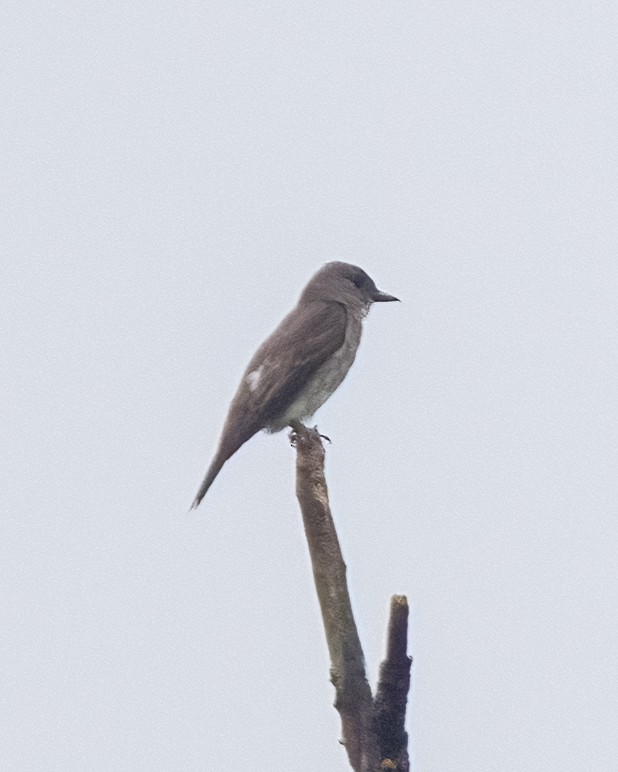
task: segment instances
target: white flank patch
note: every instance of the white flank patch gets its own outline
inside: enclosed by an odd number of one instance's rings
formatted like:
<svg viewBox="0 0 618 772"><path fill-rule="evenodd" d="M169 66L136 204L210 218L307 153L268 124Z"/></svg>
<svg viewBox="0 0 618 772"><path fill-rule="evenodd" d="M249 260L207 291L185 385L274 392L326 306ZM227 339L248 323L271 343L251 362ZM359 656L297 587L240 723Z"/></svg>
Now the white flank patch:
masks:
<svg viewBox="0 0 618 772"><path fill-rule="evenodd" d="M256 370L252 371L248 373L245 379L250 391L255 391L259 382L261 376L262 366Z"/></svg>

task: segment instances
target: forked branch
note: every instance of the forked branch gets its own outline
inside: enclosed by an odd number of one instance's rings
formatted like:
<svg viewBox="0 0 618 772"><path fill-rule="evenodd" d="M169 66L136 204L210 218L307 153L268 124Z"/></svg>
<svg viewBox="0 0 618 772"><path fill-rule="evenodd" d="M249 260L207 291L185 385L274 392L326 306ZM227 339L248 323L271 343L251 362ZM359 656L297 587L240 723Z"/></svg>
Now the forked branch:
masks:
<svg viewBox="0 0 618 772"><path fill-rule="evenodd" d="M405 711L410 679L411 660L406 653L408 607L405 596L392 596L386 658L382 664L375 700L366 677L364 657L350 602L346 578L346 569L330 509L324 471L324 450L319 432L299 425L293 434L293 442L297 451L297 478L296 491L302 513L331 662L331 680L336 690L335 706L340 713L342 725L342 738L352 769L356 772L374 772L387 769L408 772L407 734L404 729Z"/></svg>

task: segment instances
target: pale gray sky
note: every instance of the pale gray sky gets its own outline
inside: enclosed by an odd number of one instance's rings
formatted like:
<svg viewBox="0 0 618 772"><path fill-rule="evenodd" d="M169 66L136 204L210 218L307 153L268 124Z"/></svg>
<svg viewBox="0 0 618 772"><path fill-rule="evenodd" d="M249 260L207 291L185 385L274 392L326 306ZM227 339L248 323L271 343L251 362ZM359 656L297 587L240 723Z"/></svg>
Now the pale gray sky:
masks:
<svg viewBox="0 0 618 772"><path fill-rule="evenodd" d="M333 442L326 459L330 493L372 681L381 657L389 596L405 592L412 606L410 649L414 656L410 730L415 772L610 772L617 767L618 412L617 408L618 28L615 2L274 2L35 3L26 0L1 10L2 368L5 481L1 490L0 746L6 770L249 770L348 770L328 675L328 660L293 488L294 455L284 434L255 437L228 463L197 513L187 511L216 442L228 403L251 353L295 302L304 282L327 260L358 263L403 303L373 308L356 364L342 387L316 418Z"/></svg>

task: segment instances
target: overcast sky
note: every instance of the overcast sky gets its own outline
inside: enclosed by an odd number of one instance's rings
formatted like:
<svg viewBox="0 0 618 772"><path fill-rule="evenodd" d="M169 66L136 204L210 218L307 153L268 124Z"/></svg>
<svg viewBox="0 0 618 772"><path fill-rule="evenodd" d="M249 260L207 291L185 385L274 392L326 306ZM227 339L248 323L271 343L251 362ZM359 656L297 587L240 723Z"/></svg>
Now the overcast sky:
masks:
<svg viewBox="0 0 618 772"><path fill-rule="evenodd" d="M618 22L615 2L358 2L34 2L23 0L1 10L1 271L3 482L1 486L0 764L5 770L217 772L224 769L338 772L348 768L328 677L329 663L293 485L294 454L285 434L255 436L226 466L197 512L188 512L241 374L254 350L295 303L304 284L326 260L357 263L403 303L377 305L368 317L361 349L347 380L315 419L334 442L327 449L327 479L372 684L381 658L390 594L406 593L411 605L410 651L414 658L409 730L415 772L610 772L617 767L618 339Z"/></svg>

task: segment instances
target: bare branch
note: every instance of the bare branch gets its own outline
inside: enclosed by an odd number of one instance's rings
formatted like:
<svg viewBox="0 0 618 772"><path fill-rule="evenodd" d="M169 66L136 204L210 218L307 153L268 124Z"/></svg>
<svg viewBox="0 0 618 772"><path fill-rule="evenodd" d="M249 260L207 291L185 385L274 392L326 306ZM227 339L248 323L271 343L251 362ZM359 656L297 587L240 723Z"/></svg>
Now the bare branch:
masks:
<svg viewBox="0 0 618 772"><path fill-rule="evenodd" d="M405 772L409 771L409 757L407 749L408 737L404 727L405 721L407 697L410 684L410 672L412 660L407 654L407 639L408 605L406 596L394 595L391 599L390 617L387 638L387 655L381 665L379 679L374 704L374 728L380 751L382 762L382 768Z"/></svg>
<svg viewBox="0 0 618 772"><path fill-rule="evenodd" d="M341 715L343 740L352 768L357 772L375 772L379 766L378 748L374 731L372 694L366 676L364 657L352 612L346 579L346 569L329 507L327 487L324 475L324 449L318 431L297 425L293 437L297 452L297 497L301 508L312 564L315 583L322 614L331 662L331 679L336 691L335 707Z"/></svg>

